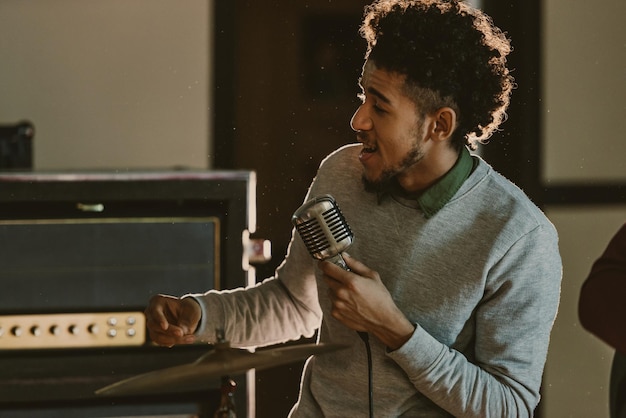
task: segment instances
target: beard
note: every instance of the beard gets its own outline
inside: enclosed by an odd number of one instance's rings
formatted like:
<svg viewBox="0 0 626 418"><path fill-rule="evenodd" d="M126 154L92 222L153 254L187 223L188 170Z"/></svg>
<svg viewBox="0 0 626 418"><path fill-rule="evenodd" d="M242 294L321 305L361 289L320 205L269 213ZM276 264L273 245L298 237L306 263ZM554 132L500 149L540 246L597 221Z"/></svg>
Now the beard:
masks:
<svg viewBox="0 0 626 418"><path fill-rule="evenodd" d="M381 194L391 193L392 192L400 187L397 180L398 176L406 171L413 166L421 161L424 156L422 148L419 144L415 144L414 146L397 166L384 169L380 176L376 179L373 180L366 178L365 174L362 175L362 181L365 191L370 193Z"/></svg>
<svg viewBox="0 0 626 418"><path fill-rule="evenodd" d="M401 162L394 167L385 168L377 179L369 180L363 173L362 182L366 192L375 193L379 195L390 193L399 188L400 186L397 180L398 176L403 173L423 159L424 155L420 140L423 136L424 125L422 117L415 128L410 134L415 140L412 148L405 156Z"/></svg>

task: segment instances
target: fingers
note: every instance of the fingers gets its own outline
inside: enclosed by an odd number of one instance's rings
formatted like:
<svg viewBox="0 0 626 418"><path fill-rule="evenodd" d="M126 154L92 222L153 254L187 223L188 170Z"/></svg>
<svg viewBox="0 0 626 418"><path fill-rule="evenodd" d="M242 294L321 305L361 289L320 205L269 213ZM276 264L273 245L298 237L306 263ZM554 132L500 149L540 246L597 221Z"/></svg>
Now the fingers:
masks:
<svg viewBox="0 0 626 418"><path fill-rule="evenodd" d="M376 322L377 311L381 308L381 296L386 291L378 273L359 261L346 254L342 254L349 270L344 270L340 267L328 262L320 262L320 268L324 274L324 280L328 287L327 295L332 305L331 315L349 328L359 331L367 331L372 324Z"/></svg>
<svg viewBox="0 0 626 418"><path fill-rule="evenodd" d="M348 271L335 264L328 261L322 261L317 264L324 274L327 281L331 282L334 280L344 284L348 283L350 279L350 271Z"/></svg>
<svg viewBox="0 0 626 418"><path fill-rule="evenodd" d="M371 269L361 262L354 258L353 258L346 253L343 253L342 255L349 269L355 273L365 277L374 278L378 274Z"/></svg>
<svg viewBox="0 0 626 418"><path fill-rule="evenodd" d="M149 333L151 341L158 345L162 346L171 347L175 345L190 344L194 343L196 341L196 337L194 335L190 335L178 336L171 333L163 332L158 332L150 331Z"/></svg>
<svg viewBox="0 0 626 418"><path fill-rule="evenodd" d="M161 331L167 331L170 324L167 317L166 311L175 298L164 295L156 295L150 299L148 306L144 312L146 317L148 328L156 332Z"/></svg>
<svg viewBox="0 0 626 418"><path fill-rule="evenodd" d="M319 263L319 267L324 273L329 281L328 279L333 279L345 285L349 285L354 280L356 276L360 276L371 279L378 280L379 276L377 272L371 269L361 262L345 253L342 253L343 259L350 270L347 271L336 265L327 261L323 261Z"/></svg>
<svg viewBox="0 0 626 418"><path fill-rule="evenodd" d="M162 331L167 331L169 327L169 323L165 315L164 310L165 305L157 302L154 305L152 310L148 309L146 310L146 314L147 320L149 325L154 324L158 326Z"/></svg>
<svg viewBox="0 0 626 418"><path fill-rule="evenodd" d="M185 344L194 343L195 339L194 333L199 321L201 313L199 305L194 301L189 298L181 299L175 297L164 295L158 295L151 298L145 312L147 328L152 341L159 345L170 346L177 344Z"/></svg>

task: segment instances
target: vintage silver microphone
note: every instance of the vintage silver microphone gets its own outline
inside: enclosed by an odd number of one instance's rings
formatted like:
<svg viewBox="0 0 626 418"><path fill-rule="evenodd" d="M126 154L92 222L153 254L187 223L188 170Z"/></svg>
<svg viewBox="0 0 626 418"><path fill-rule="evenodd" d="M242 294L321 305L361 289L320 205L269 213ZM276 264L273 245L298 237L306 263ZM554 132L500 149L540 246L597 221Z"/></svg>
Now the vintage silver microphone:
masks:
<svg viewBox="0 0 626 418"><path fill-rule="evenodd" d="M309 252L315 258L321 260L327 260L347 270L348 269L341 255L353 242L354 236L334 198L329 195L323 195L309 200L298 209L292 217L292 222L298 232Z"/></svg>
<svg viewBox="0 0 626 418"><path fill-rule="evenodd" d="M345 269L349 270L341 254L353 243L354 236L347 222L333 197L329 195L323 195L309 200L296 210L292 217L292 222L311 256L319 260L327 260ZM373 387L371 350L367 332L356 332L365 344L368 361L369 405L369 417L373 418Z"/></svg>

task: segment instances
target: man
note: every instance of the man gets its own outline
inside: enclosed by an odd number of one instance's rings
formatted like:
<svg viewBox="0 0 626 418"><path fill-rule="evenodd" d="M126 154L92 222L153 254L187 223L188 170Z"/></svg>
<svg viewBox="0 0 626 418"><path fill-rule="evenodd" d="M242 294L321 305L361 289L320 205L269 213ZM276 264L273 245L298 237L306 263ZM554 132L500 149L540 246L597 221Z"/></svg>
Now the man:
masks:
<svg viewBox="0 0 626 418"><path fill-rule="evenodd" d="M298 403L292 408L291 417L338 417L367 416L369 399L367 350L371 350L373 416L380 417L531 417L539 399L539 389L551 331L559 300L561 266L555 229L520 190L467 150L491 135L503 119L513 84L505 60L510 48L508 41L483 13L455 0L378 1L367 7L361 33L369 43L361 80L363 102L350 121L360 144L345 146L324 159L307 197L331 194L336 200L356 237L345 258L350 271L311 258L298 234L294 234L286 257L274 276L253 288L176 298L169 296L154 297L146 311L151 339L165 345L215 340L215 328L223 329L232 346L261 346L318 334L318 342L347 344L350 348L311 358L305 366ZM364 345L356 331L369 336Z"/></svg>

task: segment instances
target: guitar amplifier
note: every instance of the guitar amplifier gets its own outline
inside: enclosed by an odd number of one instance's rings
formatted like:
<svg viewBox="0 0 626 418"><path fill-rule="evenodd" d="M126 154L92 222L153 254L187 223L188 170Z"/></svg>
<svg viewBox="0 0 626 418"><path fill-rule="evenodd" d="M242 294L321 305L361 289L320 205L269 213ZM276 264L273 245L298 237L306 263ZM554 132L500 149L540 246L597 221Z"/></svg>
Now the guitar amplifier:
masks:
<svg viewBox="0 0 626 418"><path fill-rule="evenodd" d="M182 392L173 388L152 394L104 398L93 395L96 389L141 373L192 362L212 348L202 344L170 348L157 347L148 340L143 311L150 297L160 293L175 295L246 286L255 283L254 269L250 267L249 236L255 230L255 177L252 171L170 171L164 172L12 173L0 174L0 371L0 417L101 416L211 416L219 401L219 381L207 382L207 389ZM235 378L238 416L252 417L254 413L254 378L249 374Z"/></svg>

